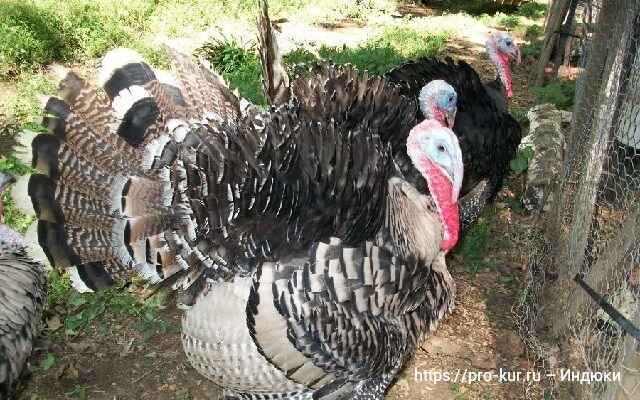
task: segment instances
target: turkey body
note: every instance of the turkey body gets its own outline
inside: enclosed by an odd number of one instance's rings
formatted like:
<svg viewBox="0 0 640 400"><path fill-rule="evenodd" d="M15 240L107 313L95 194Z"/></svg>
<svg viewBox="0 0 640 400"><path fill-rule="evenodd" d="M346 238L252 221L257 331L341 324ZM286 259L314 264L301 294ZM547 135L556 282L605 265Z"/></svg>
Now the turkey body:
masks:
<svg viewBox="0 0 640 400"><path fill-rule="evenodd" d="M46 282L44 269L42 265L31 260L25 250L20 236L5 225L0 224L0 287L0 399L8 399L15 384L26 364L31 351L46 298Z"/></svg>
<svg viewBox="0 0 640 400"><path fill-rule="evenodd" d="M522 136L521 125L506 111L506 98L503 93L504 86L495 82L489 86L497 89L488 91L476 72L464 61L455 61L450 58L442 59L427 58L408 62L392 70L385 75L390 81L400 86L402 94L415 98L425 84L435 79L442 79L451 84L458 94L457 111L453 129L460 142L465 168L462 195L467 193L484 180L490 182L492 197L499 191L504 176L508 173L510 160L514 158ZM422 178L413 181L422 191L427 185Z"/></svg>
<svg viewBox="0 0 640 400"><path fill-rule="evenodd" d="M308 71L289 78L285 68L269 18L266 1L262 1L261 13L258 22L263 90L269 105L278 106L294 102L311 113L327 118L338 118L348 123L357 123L361 115L371 111L360 108L358 102L335 102L336 93L358 93L354 98L359 100L366 96L373 102L390 105L398 103L398 95L417 101L420 90L431 81L438 79L444 80L452 85L458 94L458 108L453 129L458 137L464 160L464 174L460 203L460 218L463 230L469 228L479 215L487 201L498 191L509 162L514 156L521 137L520 125L507 113L501 113L485 90L476 73L464 62L459 67L449 61L425 60L404 64L383 76L370 75L367 71L361 72L352 66L323 63L311 65ZM390 125L384 118L377 128L383 141L390 144L395 161L405 178L424 195L429 193L426 180L416 169L407 155L405 143L411 126L425 119L413 110L404 108L394 118L407 121L399 125Z"/></svg>
<svg viewBox="0 0 640 400"><path fill-rule="evenodd" d="M443 249L457 241L457 190L446 179L440 183L450 191L438 201L415 190L398 172L384 131L426 132L428 123L414 131L416 102L385 86L383 78L363 76L352 82L373 82L368 88L337 85L329 100L319 99L317 108L294 103L262 112L252 107L245 108L217 74L175 52L173 78L161 83L152 69L130 50L119 49L106 56L100 74L104 92L95 90L72 72L60 71L62 99L50 98L45 108L47 133L35 137L33 166L39 171L29 181L29 191L38 219L39 242L55 268L69 269L75 288L98 291L118 280L137 274L152 282L166 282L187 294L194 304L183 320L182 344L194 368L240 398L379 399L419 342L452 307L456 288L444 262ZM454 145L461 179L461 158L454 134L439 130L438 149ZM378 92L394 101L379 102ZM358 118L345 118L345 109Z"/></svg>

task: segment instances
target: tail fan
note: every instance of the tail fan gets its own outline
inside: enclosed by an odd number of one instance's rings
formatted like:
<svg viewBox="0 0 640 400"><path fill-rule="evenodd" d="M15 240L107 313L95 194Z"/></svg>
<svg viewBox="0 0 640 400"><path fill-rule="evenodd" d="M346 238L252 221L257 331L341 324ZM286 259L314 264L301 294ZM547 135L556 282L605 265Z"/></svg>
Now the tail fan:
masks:
<svg viewBox="0 0 640 400"><path fill-rule="evenodd" d="M137 274L152 282L157 282L190 268L175 284L187 287L197 279L193 276L214 264L198 253L196 221L199 210L192 206L190 198L206 194L200 183L194 181L192 174L198 174L197 160L180 158L180 146L204 146L202 142L216 142L213 131L204 129L196 135L188 135L197 127L212 121L224 121L240 116L239 100L225 85L221 77L185 56L174 54L175 78L157 75L138 53L128 49L115 49L106 55L98 74L104 92L95 90L76 74L59 67L61 99L53 97L46 101L43 124L49 132L35 137L32 143L32 165L39 172L31 176L28 189L38 220L38 239L47 257L55 268L69 269L75 286L80 290L101 290L116 281Z"/></svg>

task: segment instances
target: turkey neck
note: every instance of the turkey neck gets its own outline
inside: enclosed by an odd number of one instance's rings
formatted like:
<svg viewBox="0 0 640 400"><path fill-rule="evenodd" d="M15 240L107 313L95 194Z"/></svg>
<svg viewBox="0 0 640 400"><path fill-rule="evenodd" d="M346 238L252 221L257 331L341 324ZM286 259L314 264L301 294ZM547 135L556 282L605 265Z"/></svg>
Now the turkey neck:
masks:
<svg viewBox="0 0 640 400"><path fill-rule="evenodd" d="M438 190L430 191L434 197L422 194L403 178L397 176L390 179L388 183L389 187L385 217L385 228L388 232L396 252L402 257L417 257L430 263L440 251L450 248L450 243L457 241L458 233L458 206L456 201L452 203L450 194L441 196L433 195ZM437 199L442 196L442 200Z"/></svg>
<svg viewBox="0 0 640 400"><path fill-rule="evenodd" d="M488 55L494 66L496 77L496 82L502 84L506 90L508 99L512 97L512 87L511 76L508 61L508 57L509 56L498 50L497 45L494 40L492 40L487 42L486 50Z"/></svg>

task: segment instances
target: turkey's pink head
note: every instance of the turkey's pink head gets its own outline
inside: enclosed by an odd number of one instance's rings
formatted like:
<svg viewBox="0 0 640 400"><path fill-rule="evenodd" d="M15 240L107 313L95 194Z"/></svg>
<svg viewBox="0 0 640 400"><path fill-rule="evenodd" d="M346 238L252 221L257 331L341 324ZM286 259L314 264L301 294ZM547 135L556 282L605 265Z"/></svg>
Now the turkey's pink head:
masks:
<svg viewBox="0 0 640 400"><path fill-rule="evenodd" d="M437 120L442 125L452 128L454 124L457 107L457 93L453 87L443 80L433 80L423 87L420 92L418 99L420 108L426 120Z"/></svg>
<svg viewBox="0 0 640 400"><path fill-rule="evenodd" d="M512 36L504 32L498 31L490 35L486 43L486 49L489 56L494 65L497 75L505 86L509 98L513 96L511 77L511 72L508 64L508 60L510 57L516 60L516 64L520 64L521 60L521 55L520 50L514 41Z"/></svg>
<svg viewBox="0 0 640 400"><path fill-rule="evenodd" d="M445 231L441 249L448 252L458 241L459 230L458 197L461 189L463 176L463 165L462 154L457 137L452 130L443 126L435 120L425 120L410 131L407 141L407 152L414 165L426 179L431 193L437 206Z"/></svg>

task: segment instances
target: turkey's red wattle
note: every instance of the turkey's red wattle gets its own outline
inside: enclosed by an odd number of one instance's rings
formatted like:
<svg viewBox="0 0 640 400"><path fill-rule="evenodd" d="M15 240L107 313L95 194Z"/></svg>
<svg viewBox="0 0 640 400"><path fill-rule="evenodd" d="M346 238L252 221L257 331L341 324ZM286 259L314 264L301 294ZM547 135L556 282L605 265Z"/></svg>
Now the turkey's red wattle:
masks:
<svg viewBox="0 0 640 400"><path fill-rule="evenodd" d="M512 82L510 69L508 63L509 55L499 50L496 41L492 38L487 43L487 53L495 68L497 77L501 80L506 90L508 98L511 98L513 94L512 89ZM520 56L518 56L517 63L520 63Z"/></svg>
<svg viewBox="0 0 640 400"><path fill-rule="evenodd" d="M436 165L432 161L427 159L425 163L426 171L426 177L429 185L430 191L438 207L440 216L442 220L444 228L444 237L440 248L445 251L451 250L458 241L460 223L459 222L459 212L457 199L452 198L453 184Z"/></svg>

